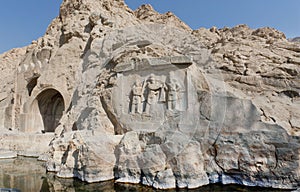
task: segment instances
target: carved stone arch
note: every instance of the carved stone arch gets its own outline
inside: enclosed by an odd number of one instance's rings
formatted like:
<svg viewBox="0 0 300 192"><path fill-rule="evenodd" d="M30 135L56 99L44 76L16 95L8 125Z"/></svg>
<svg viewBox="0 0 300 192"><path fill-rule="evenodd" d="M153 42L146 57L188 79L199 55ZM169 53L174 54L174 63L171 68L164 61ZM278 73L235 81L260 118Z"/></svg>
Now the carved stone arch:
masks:
<svg viewBox="0 0 300 192"><path fill-rule="evenodd" d="M54 132L56 127L59 125L59 122L65 110L65 105L66 107L65 101L61 93L55 89L51 88L49 88L39 93L33 101L31 107L31 117L32 117L30 121L34 121L30 123L32 125L32 129L39 130L43 132Z"/></svg>
<svg viewBox="0 0 300 192"><path fill-rule="evenodd" d="M28 95L31 96L33 89L36 87L39 76L34 76L36 77L31 78L26 87L28 92Z"/></svg>

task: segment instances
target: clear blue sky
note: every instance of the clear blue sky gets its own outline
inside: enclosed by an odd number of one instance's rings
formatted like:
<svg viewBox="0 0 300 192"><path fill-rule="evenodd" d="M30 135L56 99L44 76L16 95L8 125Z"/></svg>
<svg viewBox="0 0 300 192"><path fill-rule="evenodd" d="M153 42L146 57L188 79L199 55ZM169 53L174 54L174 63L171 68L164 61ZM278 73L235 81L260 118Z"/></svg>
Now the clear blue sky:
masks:
<svg viewBox="0 0 300 192"><path fill-rule="evenodd" d="M291 37L300 36L300 0L125 0L131 9L135 9L142 4L150 4L159 12L163 13L169 11L174 13L185 22L194 29L202 27L209 28L213 26L220 28L227 26L232 27L239 24L246 24L253 28L268 26L272 27L284 32L287 37ZM15 47L21 47L30 44L32 40L38 39L45 31L52 19L58 15L60 5L63 0L0 0L0 53Z"/></svg>

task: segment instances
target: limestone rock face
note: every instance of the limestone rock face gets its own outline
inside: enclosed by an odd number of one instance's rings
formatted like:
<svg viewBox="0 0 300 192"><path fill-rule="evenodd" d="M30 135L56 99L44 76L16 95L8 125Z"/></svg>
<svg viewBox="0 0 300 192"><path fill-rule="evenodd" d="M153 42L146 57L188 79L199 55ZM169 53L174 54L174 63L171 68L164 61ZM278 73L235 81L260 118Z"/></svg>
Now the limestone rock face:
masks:
<svg viewBox="0 0 300 192"><path fill-rule="evenodd" d="M142 6L135 11L130 10L122 0L64 0L60 8L60 14L49 26L45 35L25 48L13 50L0 56L1 66L1 74L7 75L1 88L0 108L1 112L0 127L5 135L1 136L1 146L7 146L6 150L28 155L33 153L46 163L47 170L54 172L60 177L75 177L88 182L94 182L114 179L118 182L139 183L159 189L180 188L195 188L212 183L235 183L247 185L281 188L296 188L299 184L299 160L300 100L299 95L300 43L288 41L283 33L271 28L251 29L245 25L240 25L233 28L192 30L172 13L159 14L149 5ZM15 141L6 139L25 137L26 141ZM31 148L24 144L29 140L33 140ZM44 143L39 142L45 137Z"/></svg>
<svg viewBox="0 0 300 192"><path fill-rule="evenodd" d="M289 41L294 42L300 42L300 37L297 37L289 39Z"/></svg>
<svg viewBox="0 0 300 192"><path fill-rule="evenodd" d="M180 28L184 29L188 31L192 31L190 30L192 29L173 14L174 13L168 12L164 14L160 14L153 9L151 5L143 5L134 11L134 15L139 19L143 21L143 23L147 22L152 23L158 23L166 25L171 25L171 26Z"/></svg>
<svg viewBox="0 0 300 192"><path fill-rule="evenodd" d="M283 127L292 135L299 135L297 132L299 131L293 119L299 119L300 115L299 104L298 100L300 83L299 78L299 62L300 57L299 43L294 43L287 41L283 33L271 28L263 28L255 30L249 28L245 25L241 25L231 29L222 29L218 30L213 28L209 30L205 29L201 29L193 32L200 40L204 40L207 47L211 50L214 61L214 67L211 65L207 65L206 70L209 75L215 75L215 73L221 73L225 82L235 89L241 90L245 94L243 98L251 99L261 112L262 121L279 125ZM239 92L235 91L236 96Z"/></svg>
<svg viewBox="0 0 300 192"><path fill-rule="evenodd" d="M16 68L18 64L21 60L26 51L26 48L17 48L9 51L0 55L0 70L1 74L0 79L2 83L0 86L0 109L1 113L0 120L0 128L3 130L8 129L13 127L12 122L13 122L13 118L11 114L13 110L11 103L15 101L13 95L15 91L15 87L14 83L15 79L15 74Z"/></svg>

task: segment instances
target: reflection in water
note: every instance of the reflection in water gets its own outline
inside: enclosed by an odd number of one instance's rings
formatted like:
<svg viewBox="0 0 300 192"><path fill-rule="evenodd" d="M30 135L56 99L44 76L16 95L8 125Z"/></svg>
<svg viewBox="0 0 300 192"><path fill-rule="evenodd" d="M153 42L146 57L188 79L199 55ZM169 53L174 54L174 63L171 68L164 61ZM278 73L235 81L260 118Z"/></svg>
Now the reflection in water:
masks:
<svg viewBox="0 0 300 192"><path fill-rule="evenodd" d="M152 192L160 190L155 190L149 187L138 185L120 184L116 184L112 181L97 183L88 184L80 181L76 179L64 179L55 177L55 175L50 173L46 173L45 169L43 166L43 162L37 161L37 159L31 158L26 158L20 157L15 159L10 159L0 160L0 188L15 188L20 190L23 192L56 192L60 191L75 192L91 192L95 191L108 192L131 192L135 191L146 192ZM223 185L209 185L193 190L167 190L167 192L176 192L174 191L183 192L244 192L254 192L258 191L263 192L281 192L285 190L266 189L251 187L246 187L235 185L221 186Z"/></svg>
<svg viewBox="0 0 300 192"><path fill-rule="evenodd" d="M43 180L42 176L46 175L45 168L43 167L42 166L41 162L37 162L36 159L28 158L18 158L14 159L1 159L0 162L0 188L15 188L20 190L23 192L30 191L34 192L35 191L40 191L43 181Z"/></svg>

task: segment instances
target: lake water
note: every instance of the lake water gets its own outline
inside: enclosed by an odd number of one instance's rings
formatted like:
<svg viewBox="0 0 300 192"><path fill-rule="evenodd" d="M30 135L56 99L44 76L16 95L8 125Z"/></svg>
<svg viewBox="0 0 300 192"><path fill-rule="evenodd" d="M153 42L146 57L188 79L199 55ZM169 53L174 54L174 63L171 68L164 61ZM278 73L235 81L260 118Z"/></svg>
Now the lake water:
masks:
<svg viewBox="0 0 300 192"><path fill-rule="evenodd" d="M155 190L149 187L145 187L140 185L116 184L113 181L89 184L80 181L75 179L63 179L55 177L55 175L50 173L46 173L45 169L43 166L43 162L37 161L37 159L31 158L27 158L19 157L15 159L4 159L0 160L0 188L13 188L21 190L23 192L59 192L63 191L72 192L87 192L91 191L110 192L132 192L136 191L143 192L152 192L160 190ZM177 191L182 192L247 192L258 192L256 191L265 192L283 192L284 190L269 189L252 187L245 187L236 185L232 185L224 186L215 184L202 187L198 189L192 190L167 190L167 192L173 192Z"/></svg>

